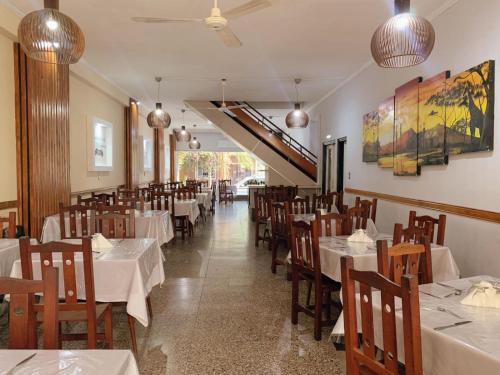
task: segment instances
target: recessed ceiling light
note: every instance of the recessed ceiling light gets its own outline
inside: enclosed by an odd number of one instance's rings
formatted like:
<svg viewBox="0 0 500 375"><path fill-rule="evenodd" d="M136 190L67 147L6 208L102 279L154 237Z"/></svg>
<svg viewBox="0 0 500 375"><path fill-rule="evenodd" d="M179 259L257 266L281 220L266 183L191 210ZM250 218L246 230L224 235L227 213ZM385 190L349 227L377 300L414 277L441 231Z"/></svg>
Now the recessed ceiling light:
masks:
<svg viewBox="0 0 500 375"><path fill-rule="evenodd" d="M331 133L330 135L329 133L327 136L326 134L326 139L331 139L332 137Z"/></svg>

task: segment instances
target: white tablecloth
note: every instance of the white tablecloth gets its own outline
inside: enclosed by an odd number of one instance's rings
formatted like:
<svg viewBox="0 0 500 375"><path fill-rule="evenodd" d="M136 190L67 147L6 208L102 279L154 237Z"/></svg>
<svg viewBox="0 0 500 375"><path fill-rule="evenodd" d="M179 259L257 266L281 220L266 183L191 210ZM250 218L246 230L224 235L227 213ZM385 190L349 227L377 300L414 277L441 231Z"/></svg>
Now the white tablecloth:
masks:
<svg viewBox="0 0 500 375"><path fill-rule="evenodd" d="M146 299L153 287L164 282L165 276L161 252L158 252L159 247L155 239L127 239L123 240L110 240L114 246L110 253L100 254L95 254L93 263L94 271L95 297L97 302L127 302L127 314L136 318L142 325L147 326L149 321ZM84 298L83 268L77 273L78 297ZM13 264L11 277L21 278L21 264L19 260ZM40 269L35 263L40 261L38 257L33 256L35 278L40 278ZM59 278L60 282L60 292L64 295L62 273ZM65 242L76 243L81 243L81 240L65 240ZM60 260L54 262L54 267L60 265Z"/></svg>
<svg viewBox="0 0 500 375"><path fill-rule="evenodd" d="M28 361L17 368L14 374L56 374L63 375L83 374L94 375L98 374L107 375L139 375L138 368L133 354L128 350L22 350L0 350L0 375L6 375L18 363L32 354L36 352L36 355Z"/></svg>
<svg viewBox="0 0 500 375"><path fill-rule="evenodd" d="M463 291L462 295L439 298L419 292L423 366L425 375L443 375L500 374L500 309L466 306L459 303L466 295L467 291ZM404 362L403 350L402 313L396 304L397 333L399 361ZM461 289L466 289L472 285L473 281L483 279L500 281L487 275L466 279L447 281L446 284ZM374 322L381 322L380 293L373 293L374 303ZM375 324L375 340L378 347L383 348L382 337L382 324ZM439 331L434 330L435 327L452 324L464 320L471 320L471 323ZM457 318L446 312L437 311L438 306L453 312L464 319ZM396 299L400 306L402 300Z"/></svg>
<svg viewBox="0 0 500 375"><path fill-rule="evenodd" d="M176 198L175 203L175 216L188 216L191 223L194 224L199 215L199 209L197 200L195 199L177 200Z"/></svg>
<svg viewBox="0 0 500 375"><path fill-rule="evenodd" d="M211 206L211 200L212 198L211 194L207 193L198 193L197 192L196 197L198 204L202 204L205 208L207 210L209 210Z"/></svg>
<svg viewBox="0 0 500 375"><path fill-rule="evenodd" d="M170 215L168 211L149 211L149 210L142 212L136 210L135 219L135 234L136 238L155 238L160 246L170 241L174 237L173 226ZM45 220L42 231L42 243L59 240L61 239L60 220L59 215L58 214L47 217ZM81 236L80 218L77 216L77 235ZM65 221L67 232L69 234L69 219L67 216Z"/></svg>
<svg viewBox="0 0 500 375"><path fill-rule="evenodd" d="M20 258L19 249L19 239L0 239L0 277L9 277L13 263Z"/></svg>

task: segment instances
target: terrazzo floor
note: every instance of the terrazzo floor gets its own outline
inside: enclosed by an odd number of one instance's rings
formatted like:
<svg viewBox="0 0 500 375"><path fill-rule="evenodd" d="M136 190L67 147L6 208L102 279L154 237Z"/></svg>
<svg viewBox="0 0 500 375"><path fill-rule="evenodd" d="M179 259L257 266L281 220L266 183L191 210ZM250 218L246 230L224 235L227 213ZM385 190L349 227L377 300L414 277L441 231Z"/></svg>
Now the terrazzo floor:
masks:
<svg viewBox="0 0 500 375"><path fill-rule="evenodd" d="M165 247L165 267L167 280L161 288L157 287L153 290L152 299L154 317L149 328L145 328L137 324L138 346L138 363L142 374L343 374L345 366L345 352L337 352L328 339L331 328L325 326L322 341L316 342L313 338L313 320L303 314L299 314L299 325L293 326L290 320L291 283L286 281L285 270L281 266L275 276L270 271L270 253L264 245L254 248L254 224L250 221L246 202L236 202L232 204L216 206L216 214L196 228L194 237ZM114 312L114 335L115 349L130 348L126 315L122 307L115 307ZM7 324L5 314L0 320L0 347L5 347Z"/></svg>

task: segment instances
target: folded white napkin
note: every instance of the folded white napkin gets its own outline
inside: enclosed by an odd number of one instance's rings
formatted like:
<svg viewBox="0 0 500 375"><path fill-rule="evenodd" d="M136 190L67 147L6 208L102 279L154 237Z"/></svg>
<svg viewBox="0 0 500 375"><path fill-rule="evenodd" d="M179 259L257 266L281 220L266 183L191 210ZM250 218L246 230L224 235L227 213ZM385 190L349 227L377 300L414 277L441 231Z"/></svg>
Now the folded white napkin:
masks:
<svg viewBox="0 0 500 375"><path fill-rule="evenodd" d="M347 239L348 242L371 243L370 244L375 242L366 232L366 231L362 229L358 229L350 236Z"/></svg>
<svg viewBox="0 0 500 375"><path fill-rule="evenodd" d="M113 247L112 243L108 240L101 234L97 233L92 236L92 251L96 252L105 253L110 251Z"/></svg>
<svg viewBox="0 0 500 375"><path fill-rule="evenodd" d="M372 219L369 219L367 222L366 234L373 239L376 238L379 234L374 222L373 221Z"/></svg>
<svg viewBox="0 0 500 375"><path fill-rule="evenodd" d="M500 308L500 288L487 281L481 281L473 285L469 293L461 302L461 304L473 306L483 307L487 307Z"/></svg>

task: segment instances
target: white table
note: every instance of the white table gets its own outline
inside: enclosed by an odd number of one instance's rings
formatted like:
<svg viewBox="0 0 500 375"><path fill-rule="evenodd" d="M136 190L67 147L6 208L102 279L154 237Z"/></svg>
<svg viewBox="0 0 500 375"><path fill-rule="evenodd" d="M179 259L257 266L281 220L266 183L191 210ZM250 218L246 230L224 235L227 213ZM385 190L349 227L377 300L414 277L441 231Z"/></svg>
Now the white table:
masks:
<svg viewBox="0 0 500 375"><path fill-rule="evenodd" d="M175 217L182 216L188 216L190 222L194 225L200 213L199 210L198 203L196 199L192 199L180 200L176 199L174 203L175 205Z"/></svg>
<svg viewBox="0 0 500 375"><path fill-rule="evenodd" d="M36 352L36 355L28 361L17 368L14 374L57 374L61 375L84 374L93 375L97 374L108 375L139 375L138 368L133 354L128 350L0 350L0 375L5 375L18 363L32 354Z"/></svg>
<svg viewBox="0 0 500 375"><path fill-rule="evenodd" d="M136 238L153 238L157 240L159 246L169 242L174 237L173 226L171 216L168 211L156 211L146 210L143 212L136 210L135 215L135 234ZM43 227L41 239L42 243L60 240L61 238L60 218L58 214L46 217ZM77 236L81 236L81 217L76 217L77 229ZM69 233L69 217L65 217L66 233Z"/></svg>
<svg viewBox="0 0 500 375"><path fill-rule="evenodd" d="M439 298L419 292L423 367L425 375L441 375L500 374L500 369L500 309L477 307L463 305L459 302L466 296L468 288L476 281L482 279L500 281L500 280L485 275L471 278L444 282L448 285L465 291L461 295ZM403 350L402 313L396 304L396 318L399 360L404 363ZM374 301L374 321L380 321L380 293L376 291L373 295ZM382 338L382 324L375 324L375 341L377 346L383 349ZM434 330L435 327L452 324L464 320L471 320L471 323L439 331ZM463 319L457 318L446 312L437 311L438 306L452 311ZM402 300L396 299L400 308Z"/></svg>
<svg viewBox="0 0 500 375"><path fill-rule="evenodd" d="M19 239L0 239L0 277L9 277L13 263L20 258L19 247Z"/></svg>
<svg viewBox="0 0 500 375"><path fill-rule="evenodd" d="M110 252L101 254L94 254L93 266L96 302L126 302L127 313L135 318L144 326L148 326L149 320L146 299L154 286L163 284L165 277L162 254L157 251L159 247L155 239L127 239L123 240L110 240L114 247ZM79 298L84 298L84 292L83 269L77 269L77 294ZM21 264L19 260L14 263L12 268L11 277L21 278ZM40 275L39 258L33 255L34 278L39 279ZM59 278L61 284L59 289L62 294L64 293L62 273ZM54 260L54 266L59 267L61 262L60 258ZM81 240L63 240L70 243L81 243ZM78 264L82 265L81 259Z"/></svg>
<svg viewBox="0 0 500 375"><path fill-rule="evenodd" d="M202 204L206 210L209 210L211 206L211 201L212 197L210 193L204 192L206 193L198 193L197 192L196 197L198 204Z"/></svg>

